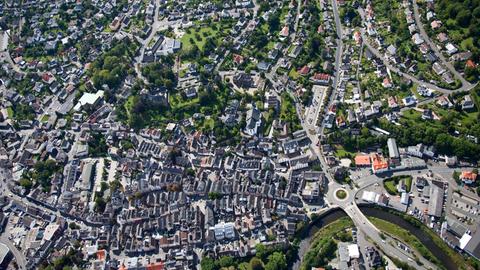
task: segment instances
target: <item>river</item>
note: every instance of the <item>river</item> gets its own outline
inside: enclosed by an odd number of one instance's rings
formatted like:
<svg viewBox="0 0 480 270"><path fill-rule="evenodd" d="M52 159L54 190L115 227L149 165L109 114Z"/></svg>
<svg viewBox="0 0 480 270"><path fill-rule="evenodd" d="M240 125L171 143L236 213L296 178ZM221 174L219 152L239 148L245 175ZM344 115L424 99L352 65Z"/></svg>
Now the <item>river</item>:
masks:
<svg viewBox="0 0 480 270"><path fill-rule="evenodd" d="M447 270L457 270L458 267L445 252L434 243L430 236L421 230L421 229L414 226L401 217L378 208L374 208L370 206L359 206L360 210L367 216L375 217L395 224L413 234L444 266ZM302 262L303 257L309 249L312 238L319 229L347 215L342 209L334 209L325 213L314 222L310 224L308 230L305 232L299 245L298 256L298 260L291 266L294 270L299 269Z"/></svg>

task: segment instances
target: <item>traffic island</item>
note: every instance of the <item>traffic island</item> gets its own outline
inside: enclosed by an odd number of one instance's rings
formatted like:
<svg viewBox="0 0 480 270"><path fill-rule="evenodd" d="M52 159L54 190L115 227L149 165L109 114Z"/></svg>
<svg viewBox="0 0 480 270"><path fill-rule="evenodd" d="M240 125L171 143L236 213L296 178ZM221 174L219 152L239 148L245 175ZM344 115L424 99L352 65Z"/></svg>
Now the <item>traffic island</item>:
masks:
<svg viewBox="0 0 480 270"><path fill-rule="evenodd" d="M344 189L337 189L335 192L335 198L340 201L344 201L348 196L348 194L346 190Z"/></svg>

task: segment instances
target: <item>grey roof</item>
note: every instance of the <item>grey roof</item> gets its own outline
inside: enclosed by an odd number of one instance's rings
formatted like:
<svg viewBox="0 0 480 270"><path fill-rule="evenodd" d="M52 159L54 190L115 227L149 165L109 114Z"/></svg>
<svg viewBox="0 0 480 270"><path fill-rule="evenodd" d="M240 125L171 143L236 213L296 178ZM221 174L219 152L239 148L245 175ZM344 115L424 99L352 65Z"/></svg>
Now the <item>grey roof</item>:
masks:
<svg viewBox="0 0 480 270"><path fill-rule="evenodd" d="M473 234L471 239L466 246L464 250L465 250L473 256L478 259L480 259L480 224L477 228L476 232Z"/></svg>
<svg viewBox="0 0 480 270"><path fill-rule="evenodd" d="M430 189L430 198L428 206L428 214L432 216L439 217L440 217L442 213L443 201L443 190L439 187L437 185L433 184Z"/></svg>
<svg viewBox="0 0 480 270"><path fill-rule="evenodd" d="M389 152L389 157L392 158L396 158L400 157L398 148L396 142L397 141L393 138L389 138L387 141L388 148Z"/></svg>

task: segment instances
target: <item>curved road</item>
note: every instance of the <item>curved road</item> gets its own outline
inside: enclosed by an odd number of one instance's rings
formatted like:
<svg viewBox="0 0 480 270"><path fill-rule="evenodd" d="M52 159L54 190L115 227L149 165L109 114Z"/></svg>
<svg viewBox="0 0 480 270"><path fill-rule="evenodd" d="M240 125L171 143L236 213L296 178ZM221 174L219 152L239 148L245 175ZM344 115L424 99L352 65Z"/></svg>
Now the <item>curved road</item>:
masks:
<svg viewBox="0 0 480 270"><path fill-rule="evenodd" d="M25 257L22 252L19 251L12 243L8 238L3 235L0 238L0 242L6 245L10 250L14 257L16 262L20 269L26 269L27 262L26 261Z"/></svg>

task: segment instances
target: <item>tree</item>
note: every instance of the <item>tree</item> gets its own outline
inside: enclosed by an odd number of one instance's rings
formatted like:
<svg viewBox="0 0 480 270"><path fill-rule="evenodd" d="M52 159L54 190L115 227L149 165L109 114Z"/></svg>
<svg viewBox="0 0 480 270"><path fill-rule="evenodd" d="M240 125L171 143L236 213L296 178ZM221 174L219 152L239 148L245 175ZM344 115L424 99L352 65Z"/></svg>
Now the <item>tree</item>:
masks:
<svg viewBox="0 0 480 270"><path fill-rule="evenodd" d="M265 261L268 255L268 251L266 247L262 244L257 244L255 247L256 253L256 257L257 257L263 261Z"/></svg>
<svg viewBox="0 0 480 270"><path fill-rule="evenodd" d="M253 270L263 270L264 268L263 266L263 262L258 258L257 257L253 257L250 261L250 269Z"/></svg>
<svg viewBox="0 0 480 270"><path fill-rule="evenodd" d="M471 14L469 10L463 9L457 14L456 19L460 26L464 27L468 27L470 23L471 18Z"/></svg>
<svg viewBox="0 0 480 270"><path fill-rule="evenodd" d="M26 178L21 178L19 182L20 186L24 187L27 190L31 189L31 188L33 185L32 181L30 179Z"/></svg>
<svg viewBox="0 0 480 270"><path fill-rule="evenodd" d="M70 222L69 224L69 228L72 230L78 229L81 227L74 222Z"/></svg>
<svg viewBox="0 0 480 270"><path fill-rule="evenodd" d="M234 258L230 256L223 256L217 261L217 265L223 268L231 267L232 266L236 266L237 263L236 262Z"/></svg>
<svg viewBox="0 0 480 270"><path fill-rule="evenodd" d="M280 26L280 17L278 11L270 16L268 20L269 32L272 33L276 32L279 30Z"/></svg>
<svg viewBox="0 0 480 270"><path fill-rule="evenodd" d="M203 257L200 264L202 270L217 270L218 268L215 263L215 262L212 258L208 257Z"/></svg>
<svg viewBox="0 0 480 270"><path fill-rule="evenodd" d="M287 268L287 264L286 260L285 255L279 252L274 252L273 254L268 257L268 262L265 266L265 270L286 270Z"/></svg>

